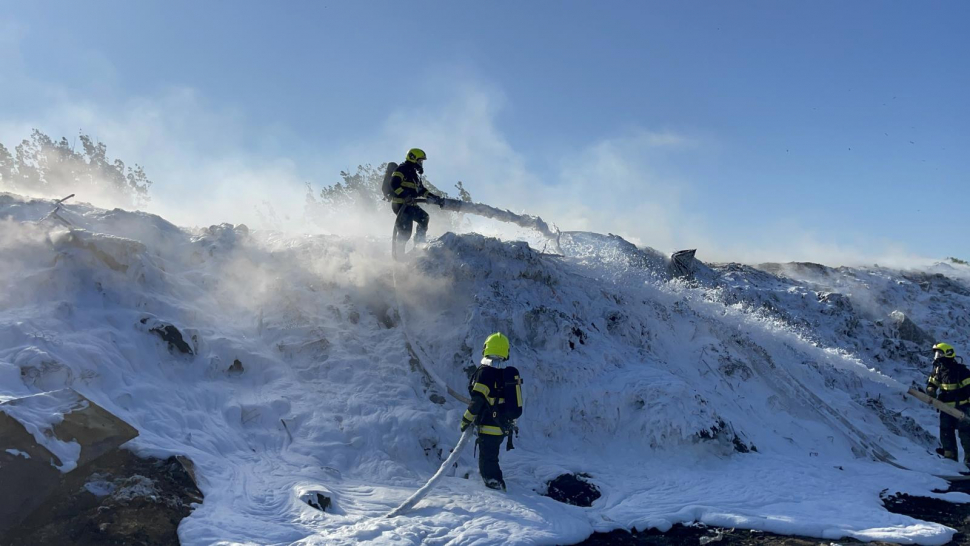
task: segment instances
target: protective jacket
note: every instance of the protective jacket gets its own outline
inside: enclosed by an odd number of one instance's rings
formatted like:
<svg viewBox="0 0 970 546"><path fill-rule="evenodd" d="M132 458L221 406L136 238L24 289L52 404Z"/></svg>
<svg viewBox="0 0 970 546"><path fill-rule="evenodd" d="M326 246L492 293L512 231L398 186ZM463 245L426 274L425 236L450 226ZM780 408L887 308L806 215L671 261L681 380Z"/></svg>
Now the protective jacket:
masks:
<svg viewBox="0 0 970 546"><path fill-rule="evenodd" d="M941 357L934 360L934 367L927 384L927 393L935 394L938 400L950 406L963 410L970 405L970 370L964 365L958 362L953 358Z"/></svg>
<svg viewBox="0 0 970 546"><path fill-rule="evenodd" d="M479 425L479 435L505 436L506 432L499 421L495 405L499 402L500 388L504 383L502 370L483 364L474 373L469 384L469 393L471 397L471 402L463 416L461 425L462 431L471 424Z"/></svg>
<svg viewBox="0 0 970 546"><path fill-rule="evenodd" d="M422 184L418 170L418 164L407 161L398 166L398 168L392 173L391 186L392 193L391 200L392 203L404 203L412 199L424 196L428 194L428 190Z"/></svg>

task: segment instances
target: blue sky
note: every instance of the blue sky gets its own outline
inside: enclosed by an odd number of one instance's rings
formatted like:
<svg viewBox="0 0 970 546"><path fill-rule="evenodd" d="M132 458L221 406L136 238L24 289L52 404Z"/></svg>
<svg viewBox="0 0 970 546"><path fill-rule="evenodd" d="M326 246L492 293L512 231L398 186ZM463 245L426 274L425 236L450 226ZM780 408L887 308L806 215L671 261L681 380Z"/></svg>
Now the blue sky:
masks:
<svg viewBox="0 0 970 546"><path fill-rule="evenodd" d="M337 180L339 170L398 158L410 146L428 151L427 175L442 188L462 179L477 200L542 216L562 228L612 232L663 250L698 246L701 258L745 260L886 261L955 255L970 259L970 218L961 208L970 196L970 62L970 4L963 2L410 2L158 2L0 2L0 140L10 148L34 126L54 136L73 136L81 129L104 140L111 154L142 163L155 182L153 209L182 222L251 221L249 201L271 201L279 214L298 215L305 180L319 185ZM185 207L188 191L205 207Z"/></svg>

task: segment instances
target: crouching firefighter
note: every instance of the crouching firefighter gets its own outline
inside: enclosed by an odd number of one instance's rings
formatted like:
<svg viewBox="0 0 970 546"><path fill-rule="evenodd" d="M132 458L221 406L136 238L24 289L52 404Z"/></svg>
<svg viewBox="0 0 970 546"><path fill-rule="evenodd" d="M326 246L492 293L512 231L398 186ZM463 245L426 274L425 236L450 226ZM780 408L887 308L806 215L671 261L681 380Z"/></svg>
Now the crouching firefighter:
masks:
<svg viewBox="0 0 970 546"><path fill-rule="evenodd" d="M941 402L965 413L970 412L970 370L957 359L954 348L946 343L938 343L933 346L934 355L933 370L929 378L926 390L929 395L935 397ZM960 443L963 447L965 463L970 464L970 424L940 411L940 434L941 448L937 451L947 459L958 460L958 451L955 433L959 430Z"/></svg>
<svg viewBox="0 0 970 546"><path fill-rule="evenodd" d="M513 366L504 366L509 357L509 339L501 333L494 333L485 340L481 363L472 376L469 383L471 402L463 416L460 427L462 431L475 424L478 432L476 448L479 453L479 465L480 473L486 486L493 489L507 490L499 462L499 453L503 440L507 440L506 450L513 450L512 436L518 434L517 420L522 414L523 403L520 372Z"/></svg>
<svg viewBox="0 0 970 546"><path fill-rule="evenodd" d="M434 204L441 204L440 197L431 193L424 187L421 177L424 171L423 164L428 157L422 149L412 148L407 153L405 162L401 164L389 163L382 190L385 196L391 203L392 211L396 216L392 245L392 257L399 260L404 258L404 247L412 234L413 224L417 223L417 231L414 237L416 245L424 243L429 224L429 215L416 204L415 199L423 198Z"/></svg>

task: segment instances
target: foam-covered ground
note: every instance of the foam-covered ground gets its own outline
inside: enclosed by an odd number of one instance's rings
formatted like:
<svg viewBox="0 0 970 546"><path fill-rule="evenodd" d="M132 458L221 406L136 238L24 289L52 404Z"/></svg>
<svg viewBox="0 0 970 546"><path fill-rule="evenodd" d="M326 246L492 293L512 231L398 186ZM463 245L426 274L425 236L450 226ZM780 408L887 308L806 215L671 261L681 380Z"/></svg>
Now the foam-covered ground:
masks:
<svg viewBox="0 0 970 546"><path fill-rule="evenodd" d="M668 526L691 521L834 539L843 537L943 545L953 530L883 510L881 492L929 495L946 484L939 478L964 468L934 456L936 413L899 393L903 385L924 380L929 365L918 334L958 344L970 297L965 269L941 267L925 272L798 266L703 266L695 283L665 282L656 256L633 256L611 238L577 233L563 238L564 257L541 254L524 243L446 233L408 266L392 271L386 241L259 232L226 225L188 232L151 215L71 204L59 213L74 229L44 218L52 203L0 195L0 400L71 386L140 430L131 447L146 455L187 454L196 464L206 501L179 527L182 543L305 544L559 544L580 541L594 531ZM499 329L511 337L513 362L524 373L526 405L515 450L501 454L510 492L497 493L483 487L471 451L463 454L457 470L407 516L381 518L429 478L457 440L462 407L422 369L461 392L484 336ZM565 472L585 472L604 495L589 508L568 507L542 495L547 481ZM193 354L178 352L150 331L169 323L180 330ZM326 514L300 500L314 490L334 499ZM962 503L970 497L950 492L941 498Z"/></svg>

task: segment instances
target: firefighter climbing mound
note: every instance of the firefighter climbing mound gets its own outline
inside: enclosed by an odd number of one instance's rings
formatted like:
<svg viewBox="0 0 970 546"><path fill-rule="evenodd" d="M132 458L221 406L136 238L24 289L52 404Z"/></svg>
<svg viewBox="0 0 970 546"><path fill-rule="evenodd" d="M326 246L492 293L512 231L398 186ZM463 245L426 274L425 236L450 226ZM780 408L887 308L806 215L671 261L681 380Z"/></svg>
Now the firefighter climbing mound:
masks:
<svg viewBox="0 0 970 546"><path fill-rule="evenodd" d="M486 486L490 488L505 490L506 486L499 463L499 454L502 441L507 438L507 450L513 449L512 436L517 433L516 420L522 415L523 403L520 372L514 367L505 365L509 358L510 346L508 338L501 333L493 333L484 342L481 364L472 376L469 383L471 402L463 416L460 427L462 431L474 424L477 428L480 472Z"/></svg>

